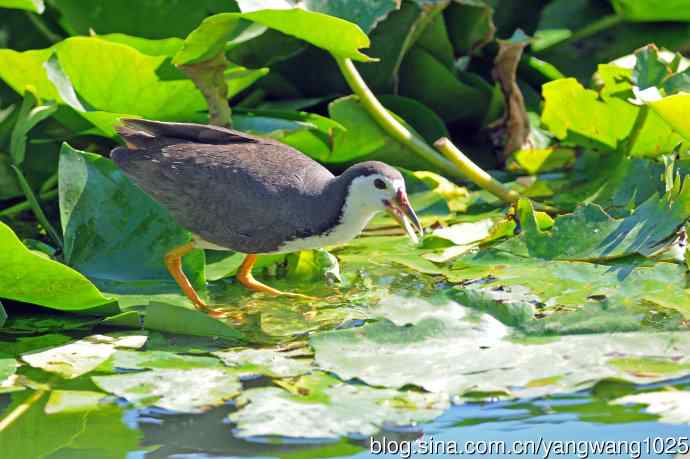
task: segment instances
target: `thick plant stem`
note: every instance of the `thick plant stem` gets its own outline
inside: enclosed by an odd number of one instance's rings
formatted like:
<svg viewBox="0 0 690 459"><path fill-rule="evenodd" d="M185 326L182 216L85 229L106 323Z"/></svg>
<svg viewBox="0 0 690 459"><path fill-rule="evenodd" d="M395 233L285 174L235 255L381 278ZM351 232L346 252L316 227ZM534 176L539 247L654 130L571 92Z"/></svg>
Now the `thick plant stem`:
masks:
<svg viewBox="0 0 690 459"><path fill-rule="evenodd" d="M222 50L218 55L209 60L192 64L187 64L178 66L182 72L186 74L195 84L202 93L207 101L209 113L209 124L228 128L231 124L231 110L227 99L228 89L224 74L229 64Z"/></svg>
<svg viewBox="0 0 690 459"><path fill-rule="evenodd" d="M421 157L438 167L445 173L456 178L469 180L504 201L510 203L517 201L521 197L518 193L507 188L475 164L466 156L448 139L442 138L434 144L445 156L440 154L417 135L412 132L389 113L368 87L350 59L335 57L342 73L350 87L359 98L360 102L380 127L396 140L406 146Z"/></svg>
<svg viewBox="0 0 690 459"><path fill-rule="evenodd" d="M434 146L440 151L462 171L466 178L486 190L490 192L504 201L512 203L517 201L520 197L519 193L509 189L499 182L494 179L486 172L474 163L465 155L448 139L444 137L435 142Z"/></svg>
<svg viewBox="0 0 690 459"><path fill-rule="evenodd" d="M409 148L423 158L438 167L446 173L457 178L464 178L452 163L440 155L423 140L414 134L394 117L380 102L366 84L350 59L335 57L336 61L345 79L352 90L359 98L360 102L380 127L392 137Z"/></svg>

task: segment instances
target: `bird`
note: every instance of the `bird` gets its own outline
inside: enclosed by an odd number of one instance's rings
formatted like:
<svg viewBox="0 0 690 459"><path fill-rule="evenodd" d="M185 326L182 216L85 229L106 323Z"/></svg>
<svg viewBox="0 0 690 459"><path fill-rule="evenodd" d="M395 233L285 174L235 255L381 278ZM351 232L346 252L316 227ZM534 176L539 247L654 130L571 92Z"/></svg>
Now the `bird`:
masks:
<svg viewBox="0 0 690 459"><path fill-rule="evenodd" d="M359 235L375 214L386 210L401 226L415 244L424 234L423 227L409 201L403 176L397 169L382 162L368 161L355 164L336 177L324 166L295 149L276 140L218 126L190 123L163 122L143 119L123 118L115 128L126 144L112 149L110 157L130 180L163 207L179 225L191 233L191 241L173 248L163 257L167 270L196 309L209 313L214 311L198 295L182 269L182 257L196 248L239 252L246 254L235 278L248 289L272 295L282 295L306 298L301 294L281 291L259 282L252 276L252 268L259 254L287 253L346 243Z"/></svg>

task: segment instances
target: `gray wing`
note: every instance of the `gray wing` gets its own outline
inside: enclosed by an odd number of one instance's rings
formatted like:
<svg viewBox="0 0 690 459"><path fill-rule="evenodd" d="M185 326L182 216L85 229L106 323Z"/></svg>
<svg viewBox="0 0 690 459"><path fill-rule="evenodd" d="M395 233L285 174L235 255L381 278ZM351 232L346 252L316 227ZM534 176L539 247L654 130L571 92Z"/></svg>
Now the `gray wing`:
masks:
<svg viewBox="0 0 690 459"><path fill-rule="evenodd" d="M133 128L129 122L124 129L132 132L121 132L132 149L120 147L112 152L111 157L129 178L167 209L180 225L207 241L220 246L246 253L262 253L275 251L284 241L313 234L339 215L321 208L319 197L334 176L323 166L286 145L222 128L211 128L212 132L206 132L207 126L186 124L181 131L169 125L180 123L164 123L146 122L166 125L152 132L149 126L147 133ZM208 143L199 143L198 138L214 139Z"/></svg>

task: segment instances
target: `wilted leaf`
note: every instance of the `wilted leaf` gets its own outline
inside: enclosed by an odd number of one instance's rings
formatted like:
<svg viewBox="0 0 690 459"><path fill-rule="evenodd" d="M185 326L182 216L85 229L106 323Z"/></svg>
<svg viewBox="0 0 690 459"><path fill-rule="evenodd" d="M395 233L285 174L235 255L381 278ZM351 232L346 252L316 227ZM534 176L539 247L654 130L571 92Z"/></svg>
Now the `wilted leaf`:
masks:
<svg viewBox="0 0 690 459"><path fill-rule="evenodd" d="M278 388L257 388L244 391L238 400L238 404L245 405L238 411L230 415L230 420L237 424L237 435L241 437L267 437L276 436L318 439L334 438L345 436L372 436L388 425L405 426L431 420L440 415L448 406L448 398L442 395L428 394L410 391L403 392L387 389L378 389L365 386L342 383L336 379L322 373L316 373L302 378L294 384L298 387L304 385L317 388L303 396L295 395Z"/></svg>
<svg viewBox="0 0 690 459"><path fill-rule="evenodd" d="M190 413L200 413L214 406L220 405L238 394L241 388L237 373L229 369L219 368L197 368L192 371L185 369L159 369L135 373L105 376L95 376L91 379L101 389L123 398L138 406L155 406L177 412Z"/></svg>
<svg viewBox="0 0 690 459"><path fill-rule="evenodd" d="M113 300L105 297L99 291L87 278L70 268L57 262L35 254L26 248L8 226L0 221L0 265L6 267L0 271L0 298L16 300L62 310L82 310L95 309L113 302Z"/></svg>
<svg viewBox="0 0 690 459"><path fill-rule="evenodd" d="M144 345L146 339L146 335L115 336L93 335L66 345L52 348L42 351L24 354L20 358L33 367L44 369L42 370L55 373L66 379L72 379L89 372L96 368L109 358L115 352L117 348L136 349Z"/></svg>
<svg viewBox="0 0 690 459"><path fill-rule="evenodd" d="M164 294L169 294L179 302L187 304L178 287L165 268L163 259L166 252L189 240L189 236L172 220L168 213L125 177L112 161L97 155L78 151L64 143L61 153L59 177L61 220L65 243L65 261L90 278L104 291L118 295L121 305L129 306L146 304ZM184 267L194 285L200 286L204 285L203 262L203 251L197 251L184 257Z"/></svg>

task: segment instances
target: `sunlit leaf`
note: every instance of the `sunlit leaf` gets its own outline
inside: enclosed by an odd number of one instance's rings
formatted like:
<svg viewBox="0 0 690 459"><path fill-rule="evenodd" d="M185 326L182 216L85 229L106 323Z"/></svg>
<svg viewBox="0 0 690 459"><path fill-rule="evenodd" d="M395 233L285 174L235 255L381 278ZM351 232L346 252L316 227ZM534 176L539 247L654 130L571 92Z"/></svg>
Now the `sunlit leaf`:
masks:
<svg viewBox="0 0 690 459"><path fill-rule="evenodd" d="M222 368L197 368L192 371L185 369L159 369L143 372L106 376L94 376L92 379L97 386L106 391L126 399L130 402L139 406L156 406L177 412L194 413L199 413L213 406L217 406L237 395L241 388L237 374L231 370Z"/></svg>
<svg viewBox="0 0 690 459"><path fill-rule="evenodd" d="M218 357L227 365L231 367L239 367L240 371L261 374L272 377L290 377L299 376L312 370L311 359L303 359L291 358L289 352L280 352L274 349L235 348L215 352L212 354Z"/></svg>
<svg viewBox="0 0 690 459"><path fill-rule="evenodd" d="M253 437L276 436L321 439L352 435L367 436L375 434L387 425L404 426L430 420L440 415L448 405L447 397L410 391L400 392L389 389L378 389L365 386L342 383L336 379L322 373L317 373L304 377L295 383L295 387L306 386L304 390L299 390L301 396L276 388L257 388L244 391L237 402L244 407L229 416L237 425L239 437ZM315 391L306 388L315 387Z"/></svg>
<svg viewBox="0 0 690 459"><path fill-rule="evenodd" d="M44 12L45 6L43 0L0 0L0 8L6 8L21 9L33 12L40 14Z"/></svg>
<svg viewBox="0 0 690 459"><path fill-rule="evenodd" d="M676 424L690 424L690 391L659 391L630 395L615 400L611 403L622 405L633 404L647 405L646 411L660 417L660 422Z"/></svg>
<svg viewBox="0 0 690 459"><path fill-rule="evenodd" d="M112 299L107 298L85 277L76 271L62 264L35 254L27 249L8 226L0 221L0 265L6 267L0 271L0 298L16 300L62 310L83 310L94 309L112 303Z"/></svg>
<svg viewBox="0 0 690 459"><path fill-rule="evenodd" d="M146 340L146 335L128 335L117 336L93 335L72 343L42 351L23 354L22 359L31 366L55 373L66 379L72 379L91 371L108 359L118 348L135 349L143 346Z"/></svg>

